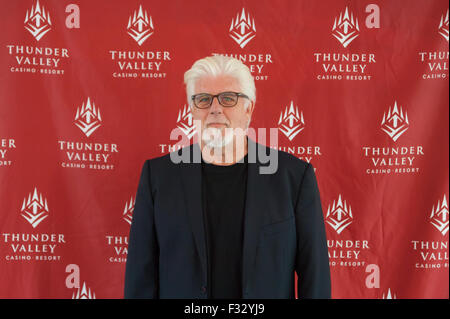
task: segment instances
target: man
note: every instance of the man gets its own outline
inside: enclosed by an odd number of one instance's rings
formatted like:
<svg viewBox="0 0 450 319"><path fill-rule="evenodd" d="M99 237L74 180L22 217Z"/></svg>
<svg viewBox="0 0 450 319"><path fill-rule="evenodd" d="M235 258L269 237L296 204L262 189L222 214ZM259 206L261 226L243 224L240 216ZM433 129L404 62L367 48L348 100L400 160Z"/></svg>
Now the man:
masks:
<svg viewBox="0 0 450 319"><path fill-rule="evenodd" d="M125 298L295 298L295 271L298 275L298 297L303 298L331 298L331 288L327 245L319 192L313 166L287 153L271 149L254 141L246 135L256 101L254 80L248 68L239 60L223 56L212 56L197 61L185 74L185 80L188 100L197 131L197 142L176 152L145 162L141 173L131 227L125 278ZM262 175L262 155L268 152L277 156L270 158L279 164L274 172ZM181 154L188 153L188 160Z"/></svg>

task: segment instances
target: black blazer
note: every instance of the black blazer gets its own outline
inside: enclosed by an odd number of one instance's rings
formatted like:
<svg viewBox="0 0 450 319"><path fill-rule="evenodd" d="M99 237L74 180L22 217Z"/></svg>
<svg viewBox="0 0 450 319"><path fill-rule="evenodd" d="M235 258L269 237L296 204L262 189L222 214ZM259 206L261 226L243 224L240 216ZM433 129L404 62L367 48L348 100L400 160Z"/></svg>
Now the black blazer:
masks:
<svg viewBox="0 0 450 319"><path fill-rule="evenodd" d="M313 166L285 152L275 150L254 142L249 137L247 146L261 149L267 153L271 150L278 154L278 170L273 174L259 174L259 168L263 166L258 155L256 163L249 163L244 224L243 263L242 274L242 298L295 298L294 271L298 274L298 298L331 298L330 272L325 230L319 192ZM201 184L201 163L173 163L169 154L144 162L140 178L130 232L125 275L124 298L207 298L207 267L205 235L202 213ZM200 147L196 143L179 150L177 154L187 150L200 156Z"/></svg>

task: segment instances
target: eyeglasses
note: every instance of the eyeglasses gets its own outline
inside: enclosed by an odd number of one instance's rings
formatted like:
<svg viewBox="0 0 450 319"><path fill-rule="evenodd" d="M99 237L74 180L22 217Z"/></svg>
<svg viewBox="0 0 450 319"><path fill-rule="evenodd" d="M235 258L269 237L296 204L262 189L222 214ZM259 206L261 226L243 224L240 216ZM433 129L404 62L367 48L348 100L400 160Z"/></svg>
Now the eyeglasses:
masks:
<svg viewBox="0 0 450 319"><path fill-rule="evenodd" d="M209 108L212 104L215 97L217 97L218 102L225 107L233 107L237 104L239 97L243 97L249 99L247 95L241 93L231 92L223 92L216 95L212 95L207 93L202 93L191 96L194 104L197 108L204 109Z"/></svg>

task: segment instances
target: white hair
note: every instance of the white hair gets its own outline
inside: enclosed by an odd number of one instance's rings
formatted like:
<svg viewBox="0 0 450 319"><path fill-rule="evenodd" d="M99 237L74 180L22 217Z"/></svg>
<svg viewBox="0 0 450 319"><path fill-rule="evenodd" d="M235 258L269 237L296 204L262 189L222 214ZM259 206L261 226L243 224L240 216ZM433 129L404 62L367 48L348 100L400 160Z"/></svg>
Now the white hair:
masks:
<svg viewBox="0 0 450 319"><path fill-rule="evenodd" d="M188 104L192 107L192 101L191 97L194 93L195 83L200 77L207 76L211 76L215 77L221 75L227 75L235 78L239 81L241 92L249 97L250 101L255 102L256 100L256 90L254 80L248 67L239 60L232 57L228 57L223 55L214 55L196 61L193 65L184 75L184 82L186 85L186 89ZM244 106L246 110L250 103L249 101Z"/></svg>

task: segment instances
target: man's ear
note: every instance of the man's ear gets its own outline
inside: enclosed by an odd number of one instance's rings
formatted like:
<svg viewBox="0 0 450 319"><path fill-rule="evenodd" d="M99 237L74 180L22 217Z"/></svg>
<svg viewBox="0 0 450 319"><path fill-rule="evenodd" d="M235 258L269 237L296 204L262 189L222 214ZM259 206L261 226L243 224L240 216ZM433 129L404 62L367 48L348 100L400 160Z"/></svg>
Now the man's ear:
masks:
<svg viewBox="0 0 450 319"><path fill-rule="evenodd" d="M253 101L250 101L250 105L248 107L246 111L249 116L251 117L254 110L255 104Z"/></svg>

